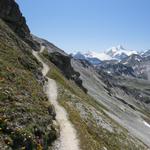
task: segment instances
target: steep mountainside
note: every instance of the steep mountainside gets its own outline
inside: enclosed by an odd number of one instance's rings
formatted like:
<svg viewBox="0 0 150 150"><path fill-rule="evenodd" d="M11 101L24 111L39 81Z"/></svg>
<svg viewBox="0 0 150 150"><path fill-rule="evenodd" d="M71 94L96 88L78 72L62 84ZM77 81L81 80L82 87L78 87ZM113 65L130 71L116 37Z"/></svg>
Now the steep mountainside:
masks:
<svg viewBox="0 0 150 150"><path fill-rule="evenodd" d="M20 11L18 6L14 0L0 0L0 150L79 150L77 149L85 150L148 150L150 147L150 112L150 82L145 80L137 79L129 76L128 71L133 75L133 70L129 67L122 65L114 66L114 68L120 72L119 76L113 73L113 76L105 71L106 68L97 69L87 60L75 59L51 43L30 34L29 28L26 24L25 20ZM125 77L121 75L127 73ZM40 46L42 50L38 51ZM121 72L123 68L125 72Z"/></svg>
<svg viewBox="0 0 150 150"><path fill-rule="evenodd" d="M148 80L150 80L150 56L148 54L148 50L147 52L147 56L146 54L141 56L139 55L132 55L122 60L121 63L126 65L127 66L132 67L137 77L142 78Z"/></svg>
<svg viewBox="0 0 150 150"><path fill-rule="evenodd" d="M42 76L41 70L42 66L32 55L32 48L27 44L19 37L14 32L3 20L6 17L2 17L2 20L0 17L0 150L13 149L17 150L24 149L47 149L56 138L58 135L57 129L54 124L55 120L55 112L52 105L49 103L47 98L43 91L43 83L45 80ZM4 6L2 2L10 3L6 0L4 1L0 1L0 14L2 14L3 10L9 12L9 9L4 10L2 6ZM11 0L12 7L17 6L15 2ZM12 13L15 11L11 11L11 15L17 15ZM21 27L16 25L16 29ZM11 19L11 16L7 19Z"/></svg>
<svg viewBox="0 0 150 150"><path fill-rule="evenodd" d="M95 68L96 70L105 72L111 75L118 76L130 76L135 77L135 74L133 69L132 68L132 67L124 65L125 64L119 63L114 63L108 62L110 63L104 62L100 64L95 66Z"/></svg>
<svg viewBox="0 0 150 150"><path fill-rule="evenodd" d="M73 61L72 63L76 71L80 72L81 78L83 82L83 86L88 90L88 94L90 95L100 103L101 103L109 110L105 111L109 116L115 120L124 127L131 133L138 138L148 145L150 145L149 140L150 134L149 136L150 130L149 126L145 126L145 118L149 123L149 112L150 104L149 106L150 98L149 94L150 95L149 91L150 83L144 80L140 80L135 78L112 76L105 73L102 70L98 72L93 69L93 67L86 67L82 66L79 62Z"/></svg>

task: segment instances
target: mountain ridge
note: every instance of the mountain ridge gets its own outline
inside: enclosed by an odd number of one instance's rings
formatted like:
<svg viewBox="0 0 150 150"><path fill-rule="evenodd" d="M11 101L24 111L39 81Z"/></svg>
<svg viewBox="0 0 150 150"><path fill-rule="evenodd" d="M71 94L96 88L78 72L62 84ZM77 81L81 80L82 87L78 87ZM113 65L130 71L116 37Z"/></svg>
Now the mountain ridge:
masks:
<svg viewBox="0 0 150 150"><path fill-rule="evenodd" d="M99 55L103 56L102 53L99 54L91 52L90 55L85 54L87 53L81 53L79 52L73 55L72 55L75 59L80 60L85 60L92 64L95 68L99 70L103 70L107 73L117 75L127 75L145 79L149 80L150 74L149 68L150 60L149 58L150 54L150 50L149 50L142 52L138 52L131 50L127 50L121 46L119 44L119 46L108 49L105 53L105 55L108 55L109 57L108 61L107 59L105 60L106 57L103 57L103 60L100 60L98 56ZM92 55L93 54L95 55Z"/></svg>
<svg viewBox="0 0 150 150"><path fill-rule="evenodd" d="M111 60L117 60L119 61L123 59L128 56L131 56L133 54L140 54L137 51L133 50L129 50L124 48L123 46L119 45L118 46L110 48L103 52L93 52L95 51L81 52L73 53L72 56L76 58L77 58L80 53L80 58L82 54L83 59L85 56L85 60L87 58L91 59L89 58L96 58L100 60L100 61Z"/></svg>

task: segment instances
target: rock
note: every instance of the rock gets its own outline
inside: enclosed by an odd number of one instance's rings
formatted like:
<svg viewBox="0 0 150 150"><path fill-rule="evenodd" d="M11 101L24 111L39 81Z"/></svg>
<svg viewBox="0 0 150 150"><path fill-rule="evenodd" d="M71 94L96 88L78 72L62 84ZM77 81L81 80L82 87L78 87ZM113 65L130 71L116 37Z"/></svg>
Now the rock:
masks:
<svg viewBox="0 0 150 150"><path fill-rule="evenodd" d="M104 62L100 64L95 67L95 69L99 72L104 72L110 75L121 76L127 76L136 77L135 73L132 67L124 65L125 64L118 63Z"/></svg>
<svg viewBox="0 0 150 150"><path fill-rule="evenodd" d="M71 61L71 57L69 56L64 55L58 52L52 52L54 53L49 53L49 57L50 61L56 65L62 72L67 79L69 79L74 80L77 85L86 93L87 91L82 84L82 80L80 78L80 73L74 70L74 68L72 66Z"/></svg>
<svg viewBox="0 0 150 150"><path fill-rule="evenodd" d="M56 114L55 109L53 105L50 105L48 108L49 115L50 114L53 118L53 120L55 120Z"/></svg>
<svg viewBox="0 0 150 150"><path fill-rule="evenodd" d="M39 49L39 45L34 41L33 40L30 34L30 31L26 23L26 21L19 9L19 7L17 3L13 0L0 0L0 18L2 18L9 27L20 37L26 42L34 49L36 50Z"/></svg>

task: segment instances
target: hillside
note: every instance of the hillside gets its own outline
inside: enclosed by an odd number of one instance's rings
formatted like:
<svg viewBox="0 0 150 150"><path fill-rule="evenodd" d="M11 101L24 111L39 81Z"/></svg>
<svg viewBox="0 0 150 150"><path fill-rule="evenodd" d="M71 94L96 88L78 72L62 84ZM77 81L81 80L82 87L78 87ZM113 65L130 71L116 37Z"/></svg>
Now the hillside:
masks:
<svg viewBox="0 0 150 150"><path fill-rule="evenodd" d="M106 67L96 69L88 60L75 59L53 44L44 39L31 35L30 30L17 4L14 0L0 0L0 149L3 150L148 150L150 147L150 118L150 87L150 82L146 80L134 77L132 68L130 71L130 66L126 67L122 65L115 66L111 65L107 69L112 68L118 70L120 74L111 74L106 71ZM133 74L131 77L128 73ZM121 71L123 67L124 72Z"/></svg>
<svg viewBox="0 0 150 150"><path fill-rule="evenodd" d="M66 109L69 114L70 119L75 126L76 129L79 136L80 141L81 149L97 149L95 150L104 149L110 149L114 150L119 149L147 149L141 141L136 138L125 128L119 125L117 119L115 122L109 114L111 105L109 107L103 103L103 97L97 102L97 98L92 95L91 92L92 88L95 92L94 95L97 96L96 92L100 92L103 96L108 93L106 91L102 91L102 87L99 86L107 86L104 80L98 80L92 79L94 69L89 69L89 64L81 63L71 58L65 54L68 58L65 59L70 59L71 66L78 72L80 72L80 77L79 77L82 81L82 85L87 89L89 94L86 94L82 89L78 87L73 79L66 79L63 68L57 67L56 61L60 62L62 57L64 59L62 52L58 47L57 52L59 55L54 54L56 53L48 50L53 46L49 42L50 47L46 46L42 56L50 67L51 68L49 76L56 81L59 88L59 94L58 99L60 104ZM43 40L39 39L38 38L38 42L40 40L43 45L45 45ZM89 77L82 76L82 71ZM93 88L98 84L99 83L98 89ZM79 70L75 67L74 63L78 66ZM53 56L55 56L55 63L53 60ZM88 84L90 89L91 86L91 90L85 85ZM124 107L127 107L128 102ZM119 104L119 102L116 103ZM98 79L98 74L97 77Z"/></svg>
<svg viewBox="0 0 150 150"><path fill-rule="evenodd" d="M9 27L1 18L0 21L0 150L11 149L37 149L48 148L51 144L53 140L55 140L58 134L57 129L54 125L55 117L55 112L52 106L49 102L46 96L43 91L43 83L45 79L42 76L40 69L42 66L35 58L32 54L32 48L27 44L13 31Z"/></svg>

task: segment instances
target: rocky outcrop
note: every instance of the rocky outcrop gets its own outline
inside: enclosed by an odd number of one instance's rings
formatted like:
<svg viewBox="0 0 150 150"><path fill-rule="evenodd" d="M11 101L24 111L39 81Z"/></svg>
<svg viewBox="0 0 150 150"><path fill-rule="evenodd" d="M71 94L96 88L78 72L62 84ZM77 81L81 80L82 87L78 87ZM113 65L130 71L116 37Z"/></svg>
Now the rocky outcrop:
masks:
<svg viewBox="0 0 150 150"><path fill-rule="evenodd" d="M80 73L74 70L73 66L72 68L71 60L73 59L72 56L71 56L66 53L61 49L56 46L48 41L40 38L34 35L32 35L33 39L41 45L45 46L45 49L49 52L44 54L46 58L48 58L52 63L56 65L64 75L67 79L72 80L74 80L77 85L78 85L86 94L87 90L82 84L82 80L80 78ZM89 66L91 64L89 63L88 62L88 61L84 62L83 63L84 66L86 63L88 63Z"/></svg>
<svg viewBox="0 0 150 150"><path fill-rule="evenodd" d="M87 92L86 88L84 88L82 84L82 80L80 78L80 73L75 71L71 64L71 57L63 55L63 54L56 52L52 53L49 53L48 58L49 56L50 61L56 65L62 72L67 79L69 79L74 80L77 85L85 92Z"/></svg>
<svg viewBox="0 0 150 150"><path fill-rule="evenodd" d="M21 12L20 11L18 4L13 0L0 0L0 18L4 20L7 25L20 37L32 47L32 48L37 49L38 49L38 44L35 42L33 40L30 34L30 31L26 23L26 21Z"/></svg>

